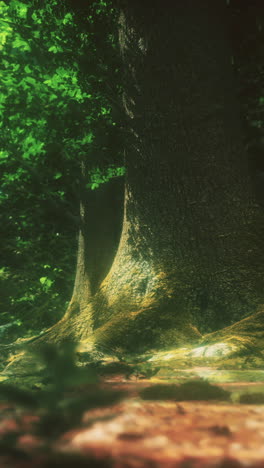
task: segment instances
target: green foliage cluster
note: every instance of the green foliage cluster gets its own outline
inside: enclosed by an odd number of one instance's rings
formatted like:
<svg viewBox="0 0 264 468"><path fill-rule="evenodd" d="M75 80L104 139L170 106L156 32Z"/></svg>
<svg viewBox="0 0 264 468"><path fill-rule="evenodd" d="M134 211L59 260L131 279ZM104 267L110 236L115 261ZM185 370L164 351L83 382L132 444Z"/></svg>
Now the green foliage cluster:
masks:
<svg viewBox="0 0 264 468"><path fill-rule="evenodd" d="M115 143L119 131L117 123L113 118L111 98L119 93L115 30L115 13L110 3L99 0L89 2L81 13L73 9L70 1L49 0L0 1L0 49L2 62L0 104L0 152L1 180L0 193L2 236L2 253L0 273L1 287L1 324L10 326L9 331L21 327L25 329L42 328L54 323L61 315L70 296L75 271L76 235L79 225L79 199L84 177L86 190L95 189L102 183L125 174L121 158ZM81 167L85 162L86 174L81 174Z"/></svg>
<svg viewBox="0 0 264 468"><path fill-rule="evenodd" d="M99 408L111 405L121 400L126 396L125 392L118 390L104 389L100 384L100 380L95 369L91 367L81 367L76 364L75 345L71 342L58 347L51 345L43 346L33 358L37 361L41 370L34 376L36 381L30 388L21 381L20 386L11 383L0 383L0 399L5 403L9 402L13 407L17 416L17 422L23 426L23 414L32 413L37 416L36 421L32 426L32 434L40 436L46 442L42 449L46 452L49 448L48 443L69 430L81 425L84 412L94 408ZM14 433L12 438L1 437L0 444L0 451L4 450L8 454L13 452L16 447L17 441L20 435L19 431ZM90 425L97 420L92 417L85 423L85 427Z"/></svg>

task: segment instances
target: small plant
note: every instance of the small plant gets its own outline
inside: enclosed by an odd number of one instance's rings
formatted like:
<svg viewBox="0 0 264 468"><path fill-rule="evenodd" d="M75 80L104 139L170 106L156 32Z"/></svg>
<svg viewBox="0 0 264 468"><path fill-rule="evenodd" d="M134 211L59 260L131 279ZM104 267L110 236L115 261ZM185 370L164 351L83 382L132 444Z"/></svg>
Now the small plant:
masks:
<svg viewBox="0 0 264 468"><path fill-rule="evenodd" d="M37 353L36 357L44 364L44 368L39 375L39 382L34 385L32 390L25 390L14 385L4 383L0 385L0 395L4 401L8 401L18 406L20 409L33 410L39 415L39 421L36 429L39 434L52 438L67 430L80 422L84 411L94 408L111 405L125 396L124 392L118 391L106 390L101 388L96 368L83 366L81 367L77 366L75 360L75 344L69 343L63 346L46 345Z"/></svg>

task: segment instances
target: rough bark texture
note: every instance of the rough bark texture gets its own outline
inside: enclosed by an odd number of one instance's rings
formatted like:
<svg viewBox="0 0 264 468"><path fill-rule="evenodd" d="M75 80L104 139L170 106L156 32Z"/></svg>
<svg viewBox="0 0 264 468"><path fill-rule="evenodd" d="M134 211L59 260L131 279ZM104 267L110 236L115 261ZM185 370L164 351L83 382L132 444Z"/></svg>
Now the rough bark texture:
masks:
<svg viewBox="0 0 264 468"><path fill-rule="evenodd" d="M106 347L119 347L137 351L148 348L188 345L198 340L200 335L195 325L203 332L216 330L255 312L264 301L263 249L264 219L263 210L256 201L249 174L247 156L242 145L238 107L236 102L230 49L225 28L225 2L218 0L187 0L180 2L154 0L150 2L128 2L120 15L120 45L126 72L123 103L128 124L129 137L125 151L127 171L123 228L119 247L110 271L98 289L98 286L111 262L115 248L111 247L106 269L96 272L92 258L93 247L89 248L91 217L84 235L80 236L79 256L75 289L69 310L57 329L60 335L71 334L85 339L94 327L93 336L96 342ZM108 252L105 236L101 252ZM100 236L105 222L95 228ZM95 220L99 216L94 210Z"/></svg>
<svg viewBox="0 0 264 468"><path fill-rule="evenodd" d="M171 346L194 341L198 335L190 323L196 323L203 331L223 327L255 311L257 306L263 302L263 212L254 199L248 168L247 156L243 148L231 61L231 53L225 29L225 3L220 2L189 0L183 2L151 2L130 4L120 15L120 43L126 70L127 89L124 98L124 106L130 122L130 140L126 150L127 179L125 216L121 241L113 266L96 297L95 339L106 344L128 346L133 349L143 346Z"/></svg>

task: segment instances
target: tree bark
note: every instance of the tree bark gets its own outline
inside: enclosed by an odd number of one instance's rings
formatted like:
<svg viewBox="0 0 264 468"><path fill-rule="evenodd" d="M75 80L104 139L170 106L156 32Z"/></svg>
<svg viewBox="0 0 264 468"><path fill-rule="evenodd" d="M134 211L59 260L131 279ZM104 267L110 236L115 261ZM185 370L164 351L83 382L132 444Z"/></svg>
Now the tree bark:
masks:
<svg viewBox="0 0 264 468"><path fill-rule="evenodd" d="M145 2L126 2L120 14L120 45L125 67L125 88L123 103L129 134L125 150L127 168L123 228L118 249L108 275L106 272L113 258L113 247L105 269L99 275L91 271L91 250L87 245L91 224L80 238L76 283L70 307L62 321L60 336L72 333L81 340L92 335L96 343L102 346L137 351L151 348L190 345L200 339L199 328L202 333L225 327L257 311L264 301L264 255L263 248L264 218L263 209L257 202L249 175L247 155L242 143L238 104L236 100L230 48L225 27L225 2L221 0L186 0L182 2L154 0ZM96 284L91 286L92 276ZM76 300L78 308L72 307Z"/></svg>
<svg viewBox="0 0 264 468"><path fill-rule="evenodd" d="M79 341L91 335L94 327L94 313L93 298L102 280L107 274L112 264L119 243L122 224L124 197L124 183L123 178L110 180L107 184L103 184L96 190L92 191L85 188L88 178L87 170L83 167L80 185L80 228L78 236L77 261L74 286L72 296L65 314L62 319L47 331L40 341L61 342L69 340Z"/></svg>
<svg viewBox="0 0 264 468"><path fill-rule="evenodd" d="M126 114L129 120L130 138L126 150L127 171L125 213L121 242L113 265L95 298L95 336L98 343L135 349L146 347L177 346L195 341L199 336L195 325L203 332L222 328L254 312L263 301L263 244L264 220L263 211L256 201L249 174L247 156L243 147L238 106L236 99L230 47L225 28L225 1L189 0L183 2L157 1L130 4L120 13L120 42L126 73L126 87L123 101Z"/></svg>

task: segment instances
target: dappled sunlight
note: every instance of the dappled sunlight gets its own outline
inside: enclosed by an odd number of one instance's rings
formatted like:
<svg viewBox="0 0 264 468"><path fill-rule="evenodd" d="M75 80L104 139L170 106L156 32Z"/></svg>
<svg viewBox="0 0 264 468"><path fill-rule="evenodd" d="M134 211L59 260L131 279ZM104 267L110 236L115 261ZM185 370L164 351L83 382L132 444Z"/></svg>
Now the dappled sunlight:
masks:
<svg viewBox="0 0 264 468"><path fill-rule="evenodd" d="M236 350L236 347L231 345L232 344L224 343L216 343L216 344L198 347L199 348L195 348L190 352L190 356L197 357L213 358L217 358L228 355Z"/></svg>

